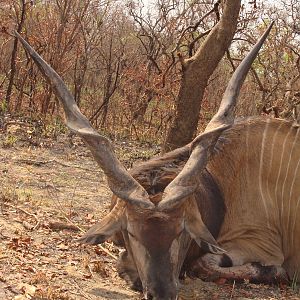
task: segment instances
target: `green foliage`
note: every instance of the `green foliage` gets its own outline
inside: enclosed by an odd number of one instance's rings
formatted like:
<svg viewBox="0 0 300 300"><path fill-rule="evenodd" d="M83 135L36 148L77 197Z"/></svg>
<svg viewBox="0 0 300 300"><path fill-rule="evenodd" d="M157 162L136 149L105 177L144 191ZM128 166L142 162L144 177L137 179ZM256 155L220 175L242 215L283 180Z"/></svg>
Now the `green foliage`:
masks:
<svg viewBox="0 0 300 300"><path fill-rule="evenodd" d="M67 132L66 131L66 127L60 118L55 118L54 120L46 124L45 125L43 130L42 135L46 137L50 137L56 139L59 134Z"/></svg>
<svg viewBox="0 0 300 300"><path fill-rule="evenodd" d="M6 136L2 143L3 148L9 148L13 147L18 140L18 137L14 135L9 134L9 135Z"/></svg>
<svg viewBox="0 0 300 300"><path fill-rule="evenodd" d="M0 103L0 113L5 114L7 111L7 104L5 100L2 100Z"/></svg>
<svg viewBox="0 0 300 300"><path fill-rule="evenodd" d="M17 202L18 200L19 199L15 189L11 187L9 187L3 186L1 190L0 191L0 204L2 204L8 202Z"/></svg>
<svg viewBox="0 0 300 300"><path fill-rule="evenodd" d="M298 272L295 272L292 279L291 284L290 284L293 291L299 291L299 287L300 289L298 281L299 280L299 276Z"/></svg>

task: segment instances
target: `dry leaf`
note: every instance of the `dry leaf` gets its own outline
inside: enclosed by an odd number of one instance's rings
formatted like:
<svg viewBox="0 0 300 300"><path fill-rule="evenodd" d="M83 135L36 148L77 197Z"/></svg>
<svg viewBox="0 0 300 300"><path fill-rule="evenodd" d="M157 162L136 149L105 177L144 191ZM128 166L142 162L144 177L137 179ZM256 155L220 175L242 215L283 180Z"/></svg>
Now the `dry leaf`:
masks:
<svg viewBox="0 0 300 300"><path fill-rule="evenodd" d="M67 245L63 244L59 244L57 247L58 249L63 250L68 250L69 248Z"/></svg>
<svg viewBox="0 0 300 300"><path fill-rule="evenodd" d="M36 291L36 287L35 286L24 283L22 283L20 288L24 293L27 298L31 299L32 295L33 297Z"/></svg>

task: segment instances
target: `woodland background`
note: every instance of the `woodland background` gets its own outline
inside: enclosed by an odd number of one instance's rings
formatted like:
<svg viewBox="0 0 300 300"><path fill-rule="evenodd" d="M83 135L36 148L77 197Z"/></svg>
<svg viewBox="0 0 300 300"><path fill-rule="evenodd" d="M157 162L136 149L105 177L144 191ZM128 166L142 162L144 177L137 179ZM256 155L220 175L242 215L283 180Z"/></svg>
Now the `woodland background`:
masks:
<svg viewBox="0 0 300 300"><path fill-rule="evenodd" d="M97 0L19 0L1 0L0 11L0 110L2 125L5 121L4 115L38 122L38 128L47 134L54 135L63 130L60 106L52 90L12 35L13 30L20 32L63 78L72 92L79 107L97 129L113 138L126 138L152 142L163 143L175 112L175 103L179 88L182 71L181 60L192 56L201 45L210 31L217 23L222 12L223 1L199 0L155 0L145 3L141 1ZM298 0L252 1L242 1L236 32L230 48L210 78L203 98L199 123L199 130L207 123L216 110L231 74L241 60L272 19L277 22L253 67L242 90L237 114L245 116L273 113L276 117L297 118L297 106L300 101L300 84L299 80L300 64L300 4Z"/></svg>
<svg viewBox="0 0 300 300"><path fill-rule="evenodd" d="M275 117L294 119L299 123L300 91L300 0L243 0L237 22L232 16L237 16L240 0L154 0L146 2L125 0L0 0L0 244L0 299L29 300L58 300L141 299L140 294L135 292L118 276L114 261L122 250L109 241L97 246L78 246L75 239L109 212L111 196L104 174L97 166L81 140L69 134L64 125L62 109L52 90L13 35L15 29L43 56L62 77L73 94L78 106L100 132L114 140L115 151L123 164L129 168L138 161L145 160L167 149L166 144L178 112L178 101L184 77L191 75L201 85L202 95L196 88L190 91L199 113L189 103L181 100L181 110L183 129L172 131L181 133L181 142L187 142L206 125L217 109L229 79L238 64L273 19L276 23L253 66L242 88L237 111L238 116L269 114ZM237 299L273 300L300 299L296 276L289 285L269 286L226 282L210 283L199 280L185 280L181 299ZM184 63L195 59L205 45L211 57L220 48L217 68L211 67L210 61L204 59L191 73ZM213 39L206 43L217 27L227 42L221 45ZM228 13L225 25L221 25L226 9L235 6L235 14ZM190 125L193 112L195 123L195 131ZM234 33L230 48L226 51ZM229 31L231 36L224 37Z"/></svg>

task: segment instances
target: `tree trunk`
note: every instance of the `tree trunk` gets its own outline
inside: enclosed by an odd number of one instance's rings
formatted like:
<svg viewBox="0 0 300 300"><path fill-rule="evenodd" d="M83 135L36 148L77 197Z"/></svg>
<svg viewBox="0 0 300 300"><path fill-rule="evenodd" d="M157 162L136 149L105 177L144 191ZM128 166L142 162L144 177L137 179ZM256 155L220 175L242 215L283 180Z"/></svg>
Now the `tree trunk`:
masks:
<svg viewBox="0 0 300 300"><path fill-rule="evenodd" d="M191 141L195 135L197 129L200 110L203 95L209 79L228 48L235 33L241 2L240 0L226 0L224 6L224 12L219 22L211 31L201 46L192 57L183 61L183 73L179 93L176 102L176 114L168 131L163 151L166 152L185 145Z"/></svg>

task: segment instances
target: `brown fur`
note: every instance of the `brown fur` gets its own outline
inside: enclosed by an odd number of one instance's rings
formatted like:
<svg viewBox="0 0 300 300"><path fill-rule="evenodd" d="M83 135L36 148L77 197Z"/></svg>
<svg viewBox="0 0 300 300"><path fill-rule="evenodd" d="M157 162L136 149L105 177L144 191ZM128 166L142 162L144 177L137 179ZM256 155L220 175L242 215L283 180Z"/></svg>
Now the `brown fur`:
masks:
<svg viewBox="0 0 300 300"><path fill-rule="evenodd" d="M199 187L195 196L203 221L214 236L218 236L218 240L221 246L228 250L228 256L234 267L254 262L259 263L263 266L283 266L291 278L295 272L300 272L300 258L299 254L300 244L300 206L298 210L297 201L300 194L300 169L296 172L295 168L300 158L300 136L296 139L297 129L292 127L292 123L281 120L270 120L259 118L238 121L234 126L222 134L215 148L214 155L199 180ZM189 155L189 145L142 164L130 172L150 192L160 195L164 188L181 170ZM204 254L196 243L192 241L181 272L188 272L194 268L195 260ZM220 264L227 277L233 273L226 274L227 269ZM294 191L290 190L295 175ZM247 269L241 269L240 277L243 271L248 272ZM265 144L261 153L263 138ZM295 223L295 232L291 231ZM251 276L255 277L258 271ZM286 148L283 152L284 142ZM161 198L158 196L154 202ZM265 204L261 197L265 198Z"/></svg>
<svg viewBox="0 0 300 300"><path fill-rule="evenodd" d="M216 153L207 167L217 182L224 196L227 210L218 240L222 247L226 249L235 266L253 262L258 262L264 265L284 266L291 279L295 272L300 272L300 209L299 205L300 187L300 168L296 170L300 157L300 138L299 129L293 127L292 122L273 119L252 118L238 123L223 134L216 148Z"/></svg>

